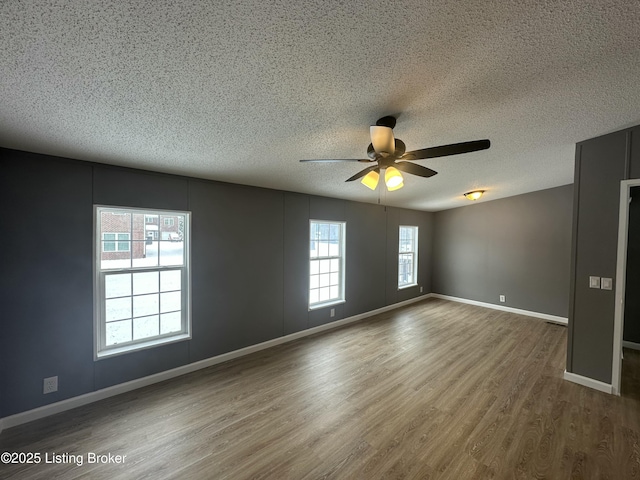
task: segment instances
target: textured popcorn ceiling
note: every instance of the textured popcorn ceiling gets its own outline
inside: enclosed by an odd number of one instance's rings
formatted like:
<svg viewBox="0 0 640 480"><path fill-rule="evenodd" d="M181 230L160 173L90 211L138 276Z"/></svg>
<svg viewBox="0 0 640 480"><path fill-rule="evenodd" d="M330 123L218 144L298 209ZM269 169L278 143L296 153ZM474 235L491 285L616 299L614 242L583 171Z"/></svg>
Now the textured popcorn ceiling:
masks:
<svg viewBox="0 0 640 480"><path fill-rule="evenodd" d="M369 141L368 126L386 114L399 114L395 135L406 143L408 150L485 138L492 140L491 150L417 162L440 173L429 179L405 175L405 189L380 193L381 203L433 211L468 204L461 194L476 187L488 190L484 201L572 183L575 142L640 123L640 4L637 0L551 1L450 1L249 0L231 1L6 1L0 3L0 145L10 148L232 182L377 203L378 195L357 182L343 183L365 164L299 164L301 158L364 158Z"/></svg>

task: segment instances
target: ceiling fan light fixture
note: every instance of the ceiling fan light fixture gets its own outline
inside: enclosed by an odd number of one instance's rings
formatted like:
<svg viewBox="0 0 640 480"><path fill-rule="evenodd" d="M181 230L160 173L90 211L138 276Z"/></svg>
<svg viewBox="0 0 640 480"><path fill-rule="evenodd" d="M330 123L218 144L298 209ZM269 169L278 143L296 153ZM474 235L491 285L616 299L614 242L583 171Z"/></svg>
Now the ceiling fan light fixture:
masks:
<svg viewBox="0 0 640 480"><path fill-rule="evenodd" d="M388 191L393 191L401 189L404 185L403 181L402 183L399 184L393 187L388 187Z"/></svg>
<svg viewBox="0 0 640 480"><path fill-rule="evenodd" d="M389 191L393 191L402 188L403 184L403 178L400 172L397 168L391 166L386 168L385 177L385 183Z"/></svg>
<svg viewBox="0 0 640 480"><path fill-rule="evenodd" d="M379 180L380 175L376 170L370 172L362 178L361 183L371 190L375 190L377 187Z"/></svg>
<svg viewBox="0 0 640 480"><path fill-rule="evenodd" d="M370 135L373 147L378 154L387 156L395 152L395 141L392 129L384 126L370 126Z"/></svg>
<svg viewBox="0 0 640 480"><path fill-rule="evenodd" d="M485 191L483 190L475 190L463 194L468 199L473 201L477 200L483 195Z"/></svg>

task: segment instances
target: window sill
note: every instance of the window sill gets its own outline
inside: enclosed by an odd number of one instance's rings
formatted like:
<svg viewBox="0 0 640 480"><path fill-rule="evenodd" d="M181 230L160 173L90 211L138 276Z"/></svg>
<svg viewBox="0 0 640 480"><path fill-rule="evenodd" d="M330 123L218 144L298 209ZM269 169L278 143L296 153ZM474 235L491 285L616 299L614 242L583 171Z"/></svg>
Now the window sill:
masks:
<svg viewBox="0 0 640 480"><path fill-rule="evenodd" d="M186 333L174 336L151 340L146 342L106 349L96 353L94 357L94 361L97 361L112 357L135 352L152 348L159 346L191 339L191 335Z"/></svg>
<svg viewBox="0 0 640 480"><path fill-rule="evenodd" d="M308 311L311 311L320 309L345 303L347 302L343 299L339 300L337 300L313 305L308 307Z"/></svg>
<svg viewBox="0 0 640 480"><path fill-rule="evenodd" d="M419 285L416 283L407 285L400 286L399 285L398 290L402 290L414 287L416 287Z"/></svg>

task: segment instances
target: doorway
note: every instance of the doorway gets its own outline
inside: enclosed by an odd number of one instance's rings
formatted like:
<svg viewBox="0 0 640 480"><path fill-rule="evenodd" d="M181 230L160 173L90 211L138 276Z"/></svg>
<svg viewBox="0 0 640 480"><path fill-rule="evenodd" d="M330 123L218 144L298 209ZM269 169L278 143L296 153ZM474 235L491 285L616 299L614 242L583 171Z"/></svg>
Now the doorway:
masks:
<svg viewBox="0 0 640 480"><path fill-rule="evenodd" d="M640 399L640 179L621 181L616 282L616 299L614 321L614 341L612 371L612 385L614 394Z"/></svg>

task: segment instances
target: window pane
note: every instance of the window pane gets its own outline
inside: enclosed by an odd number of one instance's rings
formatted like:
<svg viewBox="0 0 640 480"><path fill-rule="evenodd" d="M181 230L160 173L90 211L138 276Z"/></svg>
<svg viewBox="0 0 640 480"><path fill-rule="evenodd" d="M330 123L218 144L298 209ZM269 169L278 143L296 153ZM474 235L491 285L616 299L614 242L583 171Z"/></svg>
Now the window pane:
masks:
<svg viewBox="0 0 640 480"><path fill-rule="evenodd" d="M145 295L133 297L133 316L136 317L151 315L159 313L159 294L152 294L150 295Z"/></svg>
<svg viewBox="0 0 640 480"><path fill-rule="evenodd" d="M133 319L133 339L136 340L150 337L159 335L159 318L160 317L157 315L139 318Z"/></svg>
<svg viewBox="0 0 640 480"><path fill-rule="evenodd" d="M310 263L310 274L313 275L318 274L319 272L319 267L320 261L316 260L312 260Z"/></svg>
<svg viewBox="0 0 640 480"><path fill-rule="evenodd" d="M131 267L131 255L129 242L119 241L116 240L112 241L102 241L101 263L100 268L104 270L118 268L118 269ZM107 236L112 236L116 239L116 234L104 234Z"/></svg>
<svg viewBox="0 0 640 480"><path fill-rule="evenodd" d="M106 337L105 342L107 346L125 342L128 342L132 340L131 335L131 320L125 320L123 321L107 323L106 326Z"/></svg>
<svg viewBox="0 0 640 480"><path fill-rule="evenodd" d="M338 259L331 259L330 262L330 271L333 272L338 272L339 270L340 264L340 260Z"/></svg>
<svg viewBox="0 0 640 480"><path fill-rule="evenodd" d="M329 238L331 242L332 243L336 243L339 241L340 235L340 225L335 224L331 224L330 227L330 234Z"/></svg>
<svg viewBox="0 0 640 480"><path fill-rule="evenodd" d="M329 286L330 275L328 274L321 274L320 277L320 287L325 287Z"/></svg>
<svg viewBox="0 0 640 480"><path fill-rule="evenodd" d="M122 297L131 295L131 274L118 274L114 275L105 275L105 298Z"/></svg>
<svg viewBox="0 0 640 480"><path fill-rule="evenodd" d="M327 240L325 239L321 239L318 244L318 255L321 257L325 257L329 255L329 245Z"/></svg>
<svg viewBox="0 0 640 480"><path fill-rule="evenodd" d="M309 299L309 303L312 304L317 303L319 300L319 290L317 289L312 289L311 291L310 289Z"/></svg>
<svg viewBox="0 0 640 480"><path fill-rule="evenodd" d="M331 273L330 276L330 285L338 285L339 283L339 273Z"/></svg>
<svg viewBox="0 0 640 480"><path fill-rule="evenodd" d="M160 247L160 265L164 266L168 266L183 265L184 261L184 246L182 241L177 242L165 241L159 241Z"/></svg>
<svg viewBox="0 0 640 480"><path fill-rule="evenodd" d="M319 286L319 275L311 275L310 278L310 287L311 289L318 288Z"/></svg>
<svg viewBox="0 0 640 480"><path fill-rule="evenodd" d="M132 218L130 213L123 213L116 211L102 211L101 214L100 221L101 233L109 233L113 232L126 233L131 233L131 220Z"/></svg>
<svg viewBox="0 0 640 480"><path fill-rule="evenodd" d="M155 271L151 272L133 273L133 295L139 295L149 293L153 293L158 292L159 288L159 272Z"/></svg>
<svg viewBox="0 0 640 480"><path fill-rule="evenodd" d="M330 298L330 294L329 287L323 287L325 288L320 288L319 292L319 297L320 301L328 301Z"/></svg>
<svg viewBox="0 0 640 480"><path fill-rule="evenodd" d="M339 287L337 286L331 286L330 289L330 297L331 299L335 299L339 298Z"/></svg>
<svg viewBox="0 0 640 480"><path fill-rule="evenodd" d="M131 297L126 297L122 298L109 299L105 300L105 321L110 322L116 320L131 318Z"/></svg>
<svg viewBox="0 0 640 480"><path fill-rule="evenodd" d="M172 312L174 313L161 314L160 334L165 334L173 332L178 332L182 330L181 320L181 316L180 312Z"/></svg>
<svg viewBox="0 0 640 480"><path fill-rule="evenodd" d="M145 239L145 233L148 228L154 228L150 222L149 222L148 226L146 219L150 216L142 213L134 213L132 216L133 227L131 232L132 236L131 240L136 240L140 241Z"/></svg>
<svg viewBox="0 0 640 480"><path fill-rule="evenodd" d="M158 265L158 242L154 241L146 241L142 240L132 242L132 264L134 268L145 267L153 267Z"/></svg>
<svg viewBox="0 0 640 480"><path fill-rule="evenodd" d="M162 293L160 296L160 311L161 313L173 311L177 311L181 310L181 292L177 291L175 292Z"/></svg>
<svg viewBox="0 0 640 480"><path fill-rule="evenodd" d="M160 290L162 291L181 290L181 276L182 272L179 270L173 270L169 271L162 271L160 274Z"/></svg>
<svg viewBox="0 0 640 480"><path fill-rule="evenodd" d="M329 246L329 256L335 257L340 256L340 247L339 243L335 242L337 243L330 243Z"/></svg>
<svg viewBox="0 0 640 480"><path fill-rule="evenodd" d="M311 240L310 245L310 258L317 258L318 256L318 241L316 240Z"/></svg>
<svg viewBox="0 0 640 480"><path fill-rule="evenodd" d="M325 260L320 260L320 273L329 273L330 270L331 260L327 259Z"/></svg>

